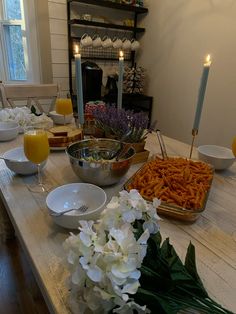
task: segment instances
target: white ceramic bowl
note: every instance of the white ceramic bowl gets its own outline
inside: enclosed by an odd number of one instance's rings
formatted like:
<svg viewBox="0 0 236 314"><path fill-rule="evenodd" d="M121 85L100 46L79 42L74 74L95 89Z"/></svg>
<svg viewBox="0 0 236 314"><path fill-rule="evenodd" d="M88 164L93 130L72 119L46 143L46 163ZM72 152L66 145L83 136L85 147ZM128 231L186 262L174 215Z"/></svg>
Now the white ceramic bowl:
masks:
<svg viewBox="0 0 236 314"><path fill-rule="evenodd" d="M79 220L94 220L98 219L105 205L107 199L105 191L101 188L95 185L90 184L86 183L73 183L58 187L49 193L46 199L46 203L50 213L51 212L58 213L67 209L80 207L82 205L87 205L88 209L85 213L81 213L78 211L74 210L63 215L59 216L51 216L55 223L63 227L71 229L76 229L79 225Z"/></svg>
<svg viewBox="0 0 236 314"><path fill-rule="evenodd" d="M33 174L37 172L37 165L36 165L27 159L24 153L24 148L22 147L18 147L7 151L2 155L5 159L6 166L15 173L23 175L29 175ZM40 167L42 168L45 166L46 162L45 160L41 165Z"/></svg>
<svg viewBox="0 0 236 314"><path fill-rule="evenodd" d="M17 123L13 121L8 121L10 122L0 122L0 141L9 141L15 139L17 136L19 131L19 127L18 123Z"/></svg>
<svg viewBox="0 0 236 314"><path fill-rule="evenodd" d="M235 161L235 157L231 149L225 147L213 145L205 145L197 147L199 159L212 165L213 165L216 170L221 170L229 168L233 163Z"/></svg>
<svg viewBox="0 0 236 314"><path fill-rule="evenodd" d="M48 113L50 114L49 115L55 124L59 124L63 125L64 123L64 116L60 114L56 113L56 111L52 111ZM73 118L73 114L70 114L65 116L65 123L67 124L71 123Z"/></svg>

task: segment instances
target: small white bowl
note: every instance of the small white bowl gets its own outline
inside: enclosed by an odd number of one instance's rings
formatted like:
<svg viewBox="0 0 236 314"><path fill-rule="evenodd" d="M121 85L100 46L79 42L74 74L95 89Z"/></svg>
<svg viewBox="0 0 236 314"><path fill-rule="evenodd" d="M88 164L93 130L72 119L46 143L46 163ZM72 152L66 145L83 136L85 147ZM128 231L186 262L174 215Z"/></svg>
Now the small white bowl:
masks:
<svg viewBox="0 0 236 314"><path fill-rule="evenodd" d="M97 220L99 217L105 205L107 198L105 191L101 188L95 185L86 183L73 183L58 187L49 193L46 199L46 203L50 213L59 213L67 209L74 208L78 208L82 205L87 205L88 207L87 211L83 213L75 210L71 211L60 216L51 216L55 223L65 228L74 229L78 228L79 224L79 220Z"/></svg>
<svg viewBox="0 0 236 314"><path fill-rule="evenodd" d="M225 147L213 145L203 145L198 147L198 153L199 159L210 164L214 166L215 170L221 170L229 168L234 162L235 161L235 157L231 149Z"/></svg>
<svg viewBox="0 0 236 314"><path fill-rule="evenodd" d="M3 158L5 158L5 162L7 167L14 172L18 174L25 175L31 175L36 173L37 171L37 165L33 163L27 159L24 153L24 148L22 147L18 147L7 151L3 154ZM45 166L46 162L45 160L40 166L42 168Z"/></svg>
<svg viewBox="0 0 236 314"><path fill-rule="evenodd" d="M60 114L56 113L56 111L53 111L49 112L49 115L52 119L55 124L58 124L63 125L64 123L64 116ZM67 124L71 123L73 118L73 114L70 114L65 116L65 123Z"/></svg>
<svg viewBox="0 0 236 314"><path fill-rule="evenodd" d="M17 123L13 121L8 121L10 122L0 122L0 141L9 141L15 139L17 136L19 131L19 127L18 123Z"/></svg>

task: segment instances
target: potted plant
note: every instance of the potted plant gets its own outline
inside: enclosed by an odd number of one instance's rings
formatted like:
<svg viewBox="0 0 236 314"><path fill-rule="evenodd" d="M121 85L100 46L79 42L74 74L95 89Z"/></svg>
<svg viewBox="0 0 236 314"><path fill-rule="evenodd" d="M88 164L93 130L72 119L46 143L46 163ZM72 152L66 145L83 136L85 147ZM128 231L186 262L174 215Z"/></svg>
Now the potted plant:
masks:
<svg viewBox="0 0 236 314"><path fill-rule="evenodd" d="M144 151L145 140L150 130L148 129L149 121L148 116L144 112L140 112L136 113L130 110L118 109L113 106L108 106L104 110L94 109L93 115L95 119L96 126L104 131L106 137L117 139L123 142L130 143L134 146L136 152Z"/></svg>

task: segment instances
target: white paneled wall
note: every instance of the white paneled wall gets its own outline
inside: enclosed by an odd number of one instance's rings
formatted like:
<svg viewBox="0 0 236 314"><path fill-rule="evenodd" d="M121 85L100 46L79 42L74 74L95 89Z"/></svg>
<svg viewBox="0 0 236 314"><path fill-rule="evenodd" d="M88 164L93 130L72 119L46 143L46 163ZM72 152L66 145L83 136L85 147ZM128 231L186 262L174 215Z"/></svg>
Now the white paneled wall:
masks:
<svg viewBox="0 0 236 314"><path fill-rule="evenodd" d="M63 95L65 95L69 91L69 87L68 56L68 47L67 24L67 15L66 0L48 0L50 32L51 44L52 67L53 73L53 82L59 84Z"/></svg>

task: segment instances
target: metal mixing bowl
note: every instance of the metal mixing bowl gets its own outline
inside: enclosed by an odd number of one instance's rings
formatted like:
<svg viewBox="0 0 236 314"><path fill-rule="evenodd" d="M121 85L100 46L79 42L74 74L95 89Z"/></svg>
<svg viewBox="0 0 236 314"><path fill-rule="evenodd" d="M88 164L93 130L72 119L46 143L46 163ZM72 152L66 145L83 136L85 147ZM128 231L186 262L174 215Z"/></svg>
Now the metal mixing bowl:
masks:
<svg viewBox="0 0 236 314"><path fill-rule="evenodd" d="M69 157L72 168L74 171L83 181L101 186L111 185L117 183L126 173L130 167L135 151L133 147L130 147L124 150L127 144L115 140L107 139L87 139L89 140L84 140L71 144L66 151Z"/></svg>

